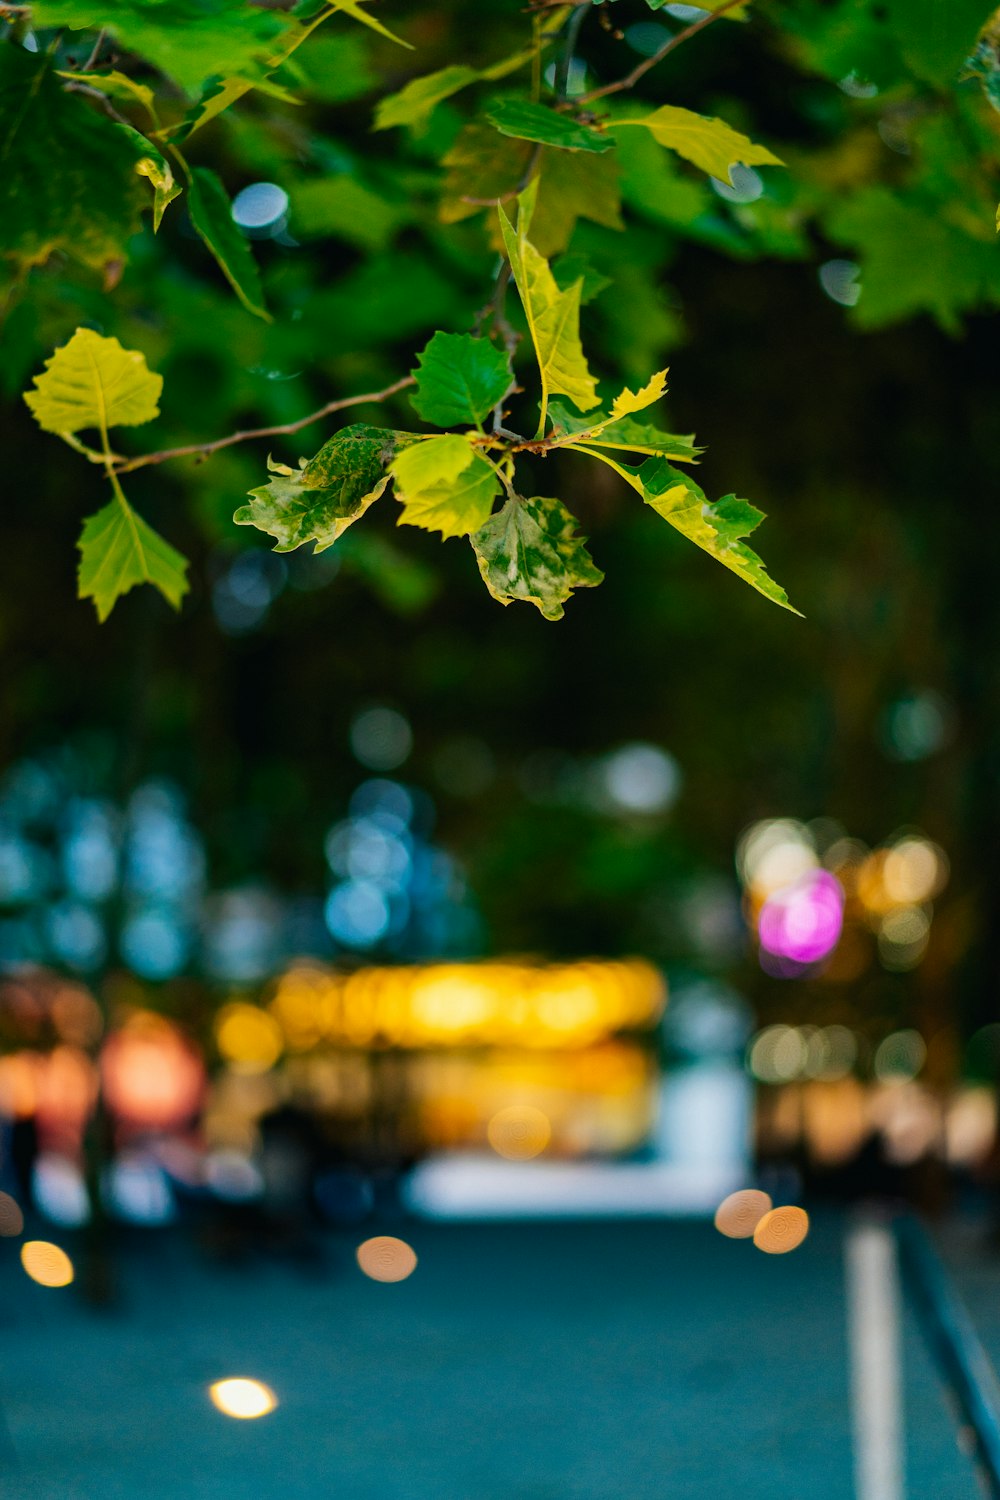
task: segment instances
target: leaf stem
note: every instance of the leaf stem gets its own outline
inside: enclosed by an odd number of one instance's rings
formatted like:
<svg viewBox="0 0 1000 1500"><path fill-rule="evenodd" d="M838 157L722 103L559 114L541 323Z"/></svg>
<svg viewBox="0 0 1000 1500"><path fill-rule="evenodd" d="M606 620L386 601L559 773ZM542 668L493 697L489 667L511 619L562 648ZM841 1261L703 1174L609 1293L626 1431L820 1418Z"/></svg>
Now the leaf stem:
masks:
<svg viewBox="0 0 1000 1500"><path fill-rule="evenodd" d="M363 404L380 402L416 384L414 376L406 376L377 392L366 393L329 402L319 409L304 417L291 422L254 429L243 429L207 443L192 444L142 455L115 464L115 472L119 474L180 457L195 456L204 459L220 449L260 438L291 434L334 412Z"/></svg>
<svg viewBox="0 0 1000 1500"><path fill-rule="evenodd" d="M90 55L85 63L82 71L87 72L91 71L96 65L106 38L106 31L104 27L100 27Z"/></svg>
<svg viewBox="0 0 1000 1500"><path fill-rule="evenodd" d="M592 10L592 3L577 4L567 21L564 48L557 70L555 81L555 91L558 99L562 102L567 102L576 47L584 20L588 12Z"/></svg>
<svg viewBox="0 0 1000 1500"><path fill-rule="evenodd" d="M613 83L602 86L576 97L572 102L575 107L607 96L632 89L642 77L680 45L716 21L745 0L724 0L721 5L671 37L652 55L644 59L622 78Z"/></svg>

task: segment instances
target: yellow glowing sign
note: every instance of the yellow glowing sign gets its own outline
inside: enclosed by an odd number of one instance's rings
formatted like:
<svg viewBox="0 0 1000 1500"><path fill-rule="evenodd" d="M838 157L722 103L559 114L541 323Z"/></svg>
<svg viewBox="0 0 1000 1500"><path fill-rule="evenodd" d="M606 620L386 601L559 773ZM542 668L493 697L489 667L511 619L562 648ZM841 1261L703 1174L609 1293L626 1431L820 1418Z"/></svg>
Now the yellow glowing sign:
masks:
<svg viewBox="0 0 1000 1500"><path fill-rule="evenodd" d="M214 1383L209 1388L210 1399L219 1411L228 1416L244 1420L249 1420L265 1416L274 1410L278 1403L273 1391L261 1382L246 1378L227 1378Z"/></svg>
<svg viewBox="0 0 1000 1500"><path fill-rule="evenodd" d="M413 1047L511 1044L542 1047L581 1047L622 1031L652 1027L661 1015L667 999L664 977L649 963L633 960L625 962L585 962L558 965L494 962L363 969L347 976L312 965L296 965L279 979L268 1011L292 1050L306 1050L322 1042L363 1047L374 1044Z"/></svg>
<svg viewBox="0 0 1000 1500"><path fill-rule="evenodd" d="M24 1270L31 1279L40 1285L52 1288L60 1288L69 1285L74 1280L74 1268L69 1256L57 1245L43 1241L28 1241L21 1247L21 1259Z"/></svg>

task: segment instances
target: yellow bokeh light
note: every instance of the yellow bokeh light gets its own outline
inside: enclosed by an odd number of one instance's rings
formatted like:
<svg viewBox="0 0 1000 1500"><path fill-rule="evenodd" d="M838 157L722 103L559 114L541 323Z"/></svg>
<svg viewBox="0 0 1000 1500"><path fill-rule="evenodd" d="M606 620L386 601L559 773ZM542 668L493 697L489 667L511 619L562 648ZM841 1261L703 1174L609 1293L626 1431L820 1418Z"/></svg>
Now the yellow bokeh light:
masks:
<svg viewBox="0 0 1000 1500"><path fill-rule="evenodd" d="M497 1112L490 1120L487 1127L487 1134L490 1144L499 1155L511 1160L528 1160L537 1156L545 1149L551 1138L551 1126L548 1117L538 1108L528 1105L511 1105Z"/></svg>
<svg viewBox="0 0 1000 1500"><path fill-rule="evenodd" d="M273 1391L266 1385L256 1380L247 1378L228 1378L213 1383L209 1388L209 1395L216 1408L225 1415L242 1420L255 1419L269 1414L279 1405Z"/></svg>
<svg viewBox="0 0 1000 1500"><path fill-rule="evenodd" d="M720 1205L714 1217L715 1228L724 1235L731 1238L750 1238L754 1233L759 1222L772 1209L772 1200L766 1192L754 1189L746 1189L731 1193Z"/></svg>
<svg viewBox="0 0 1000 1500"><path fill-rule="evenodd" d="M254 1016L254 1038L264 1038L261 1048L271 1050L276 1043L260 1027L271 1021L292 1050L305 1050L323 1042L363 1047L385 1045L424 1047L509 1044L545 1048L572 1048L587 1045L628 1029L653 1027L666 1005L666 987L661 972L645 961L587 962L550 965L496 961L360 969L349 975L296 964L279 979L266 1013L245 1005L226 1007L216 1028L221 1052L246 1070L248 1058L235 1059L234 1052L253 1052L258 1042L247 1043L242 1028L251 1026L246 1013Z"/></svg>
<svg viewBox="0 0 1000 1500"><path fill-rule="evenodd" d="M215 1025L216 1043L221 1056L237 1071L249 1073L261 1073L269 1071L279 1059L283 1050L283 1036L281 1027L272 1014L245 1003L236 1002L225 1006L220 1012Z"/></svg>
<svg viewBox="0 0 1000 1500"><path fill-rule="evenodd" d="M761 1218L754 1231L753 1238L756 1247L768 1254L786 1254L800 1246L809 1233L809 1219L806 1211L799 1207L790 1205L772 1209Z"/></svg>
<svg viewBox="0 0 1000 1500"><path fill-rule="evenodd" d="M944 851L926 839L908 836L893 845L886 853L883 871L883 879L886 893L898 905L917 905L930 899L940 892L947 880L948 866Z"/></svg>
<svg viewBox="0 0 1000 1500"><path fill-rule="evenodd" d="M357 1248L356 1257L360 1268L370 1279L386 1283L400 1282L410 1276L417 1266L417 1257L411 1246L401 1239L391 1236L378 1236L365 1241Z"/></svg>
<svg viewBox="0 0 1000 1500"><path fill-rule="evenodd" d="M58 1246L49 1242L33 1240L25 1242L21 1249L21 1259L23 1267L28 1276L39 1285L52 1288L68 1286L74 1280L74 1268L69 1256Z"/></svg>

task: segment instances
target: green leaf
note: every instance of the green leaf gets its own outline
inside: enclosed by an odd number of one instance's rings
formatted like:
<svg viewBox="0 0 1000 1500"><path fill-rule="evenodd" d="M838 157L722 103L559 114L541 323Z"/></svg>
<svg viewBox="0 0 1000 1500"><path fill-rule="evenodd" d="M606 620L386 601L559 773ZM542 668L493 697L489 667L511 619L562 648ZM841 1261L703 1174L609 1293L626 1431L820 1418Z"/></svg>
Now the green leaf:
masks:
<svg viewBox="0 0 1000 1500"><path fill-rule="evenodd" d="M961 327L960 314L1000 298L1000 267L994 240L970 236L920 201L897 195L885 187L868 187L850 196L824 217L824 227L831 239L858 250L861 260L861 296L850 316L860 327L877 328L923 311L931 313L945 330L956 333Z"/></svg>
<svg viewBox="0 0 1000 1500"><path fill-rule="evenodd" d="M273 82L267 75L288 62L304 41L340 8L333 3L320 7L318 12L306 25L290 17L285 29L277 39L276 45L268 50L253 66L229 77L213 77L203 91L201 98L170 133L179 139L184 139L219 115L253 89L292 103L298 102L293 94Z"/></svg>
<svg viewBox="0 0 1000 1500"><path fill-rule="evenodd" d="M47 57L6 42L0 45L0 218L3 252L20 270L46 261L53 252L60 251L98 270L124 258L125 243L139 227L142 190L135 172L135 153L121 128L77 95L63 91Z"/></svg>
<svg viewBox="0 0 1000 1500"><path fill-rule="evenodd" d="M190 93L210 76L260 72L262 59L290 23L282 12L238 0L33 0L32 19L35 27L103 28L127 49L146 59Z"/></svg>
<svg viewBox="0 0 1000 1500"><path fill-rule="evenodd" d="M482 212L485 204L513 194L526 169L533 150L528 143L505 138L488 125L477 122L464 126L441 161L446 170L439 215L444 223L453 223Z"/></svg>
<svg viewBox="0 0 1000 1500"><path fill-rule="evenodd" d="M518 599L534 604L546 619L555 620L564 616L563 606L576 588L597 586L603 578L586 549L585 538L576 534L577 521L558 499L542 497L524 498L515 495L470 538L482 576L491 595L505 606Z"/></svg>
<svg viewBox="0 0 1000 1500"><path fill-rule="evenodd" d="M117 599L137 585L146 582L153 584L174 608L178 608L189 586L186 580L187 560L135 512L120 491L110 503L84 521L78 544L81 556L78 574L78 597L93 598L100 622L106 621Z"/></svg>
<svg viewBox="0 0 1000 1500"><path fill-rule="evenodd" d="M47 360L45 373L34 377L35 390L26 392L24 398L42 430L58 434L75 433L90 427L105 431L116 426L144 424L159 415L158 402L163 383L162 377L149 371L143 353L124 349L116 338L100 336L91 329L77 328L71 339Z"/></svg>
<svg viewBox="0 0 1000 1500"><path fill-rule="evenodd" d="M588 410L598 403L596 384L589 371L579 336L580 281L564 291L559 288L546 261L528 240L527 235L538 186L533 183L519 198L518 226L516 232L501 207L499 211L502 232L513 276L522 302L538 364L542 389L539 432L544 430L548 399L553 394L566 394L580 410Z"/></svg>
<svg viewBox="0 0 1000 1500"><path fill-rule="evenodd" d="M405 207L388 201L347 173L308 180L292 186L290 191L292 232L297 236L333 235L370 252L384 250L407 215Z"/></svg>
<svg viewBox="0 0 1000 1500"><path fill-rule="evenodd" d="M246 240L233 220L230 201L220 180L210 169L198 167L192 170L188 199L190 217L193 226L214 257L242 303L252 313L269 322L271 318L265 306L258 270Z"/></svg>
<svg viewBox="0 0 1000 1500"><path fill-rule="evenodd" d="M480 422L503 397L511 384L512 374L508 355L488 340L467 335L436 332L418 357L418 367L412 372L417 381L417 393L410 398L416 410L425 421L443 427Z"/></svg>
<svg viewBox="0 0 1000 1500"><path fill-rule="evenodd" d="M613 149L614 141L607 135L544 106L527 100L507 99L493 105L486 111L487 119L504 135L566 150L600 153Z"/></svg>
<svg viewBox="0 0 1000 1500"><path fill-rule="evenodd" d="M986 25L996 7L987 0L948 0L945 5L938 0L889 0L886 7L889 27L897 38L905 61L917 76L934 84L943 84L954 78L973 49L979 33Z"/></svg>
<svg viewBox="0 0 1000 1500"><path fill-rule="evenodd" d="M166 206L181 194L182 188L175 180L169 163L144 135L130 126L122 124L117 128L126 135L136 155L135 172L149 180L154 190L153 225L154 233L158 230Z"/></svg>
<svg viewBox="0 0 1000 1500"><path fill-rule="evenodd" d="M101 92L108 97L130 103L139 102L155 121L156 116L154 91L147 85L143 84L116 70L104 73L60 70L58 76L69 81L82 83Z"/></svg>
<svg viewBox="0 0 1000 1500"><path fill-rule="evenodd" d="M363 8L362 0L328 0L332 10L340 11L384 37L405 48L412 50L412 44L401 38Z"/></svg>
<svg viewBox="0 0 1000 1500"><path fill-rule="evenodd" d="M653 375L645 385L635 392L626 387L613 401L610 414L606 416L595 416L589 420L584 429L587 440L598 441L604 430L638 411L643 410L661 398L666 392L666 369Z"/></svg>
<svg viewBox="0 0 1000 1500"><path fill-rule="evenodd" d="M436 105L480 78L480 70L459 64L443 68L426 76L413 79L400 90L383 98L376 107L374 129L381 130L397 126L419 124L429 115Z"/></svg>
<svg viewBox="0 0 1000 1500"><path fill-rule="evenodd" d="M654 426L626 417L616 421L603 418L580 417L570 411L560 403L552 402L549 411L554 436L572 435L575 441L601 448L658 455L680 462L694 462L703 450L694 445L693 435L681 436L664 432ZM601 427L598 437L587 436L594 424Z"/></svg>
<svg viewBox="0 0 1000 1500"><path fill-rule="evenodd" d="M455 477L413 492L400 493L400 485L396 485L397 495L403 505L403 511L399 518L399 524L412 524L429 530L440 531L445 538L465 535L479 529L490 515L494 499L500 488L496 472L483 456L470 450L471 460ZM431 439L432 443L448 439Z"/></svg>
<svg viewBox="0 0 1000 1500"><path fill-rule="evenodd" d="M356 31L345 32L338 27L335 34L324 34L313 38L305 51L298 54L286 68L286 72L311 100L338 104L358 99L378 86L379 79L372 66L372 45L369 37Z"/></svg>
<svg viewBox="0 0 1000 1500"><path fill-rule="evenodd" d="M618 155L616 151L600 155L543 148L537 172L537 200L531 222L531 240L538 252L547 257L567 248L579 217L619 231L625 227L621 216Z"/></svg>
<svg viewBox="0 0 1000 1500"><path fill-rule="evenodd" d="M552 255L565 248L580 216L614 229L622 229L617 153L569 152L543 146L537 168L537 201L532 222L532 242L541 255ZM447 170L440 211L442 221L452 223L482 212L487 203L512 198L526 172L533 150L531 143L500 135L489 125L477 123L464 127L442 160ZM502 239L496 235L497 248L502 248Z"/></svg>
<svg viewBox="0 0 1000 1500"><path fill-rule="evenodd" d="M301 459L298 470L269 461L272 480L250 492L251 504L239 508L233 517L237 525L251 525L277 539L276 552L287 552L314 540L317 553L333 545L342 534L383 492L389 480L388 466L401 442L411 441L408 435L364 424L354 424L336 433L311 460Z"/></svg>
<svg viewBox="0 0 1000 1500"><path fill-rule="evenodd" d="M474 82L500 79L516 71L534 57L536 49L531 47L484 69L473 68L463 64L452 65L412 80L396 93L384 97L376 107L374 129L378 130L403 125L422 125L437 105Z"/></svg>
<svg viewBox="0 0 1000 1500"><path fill-rule="evenodd" d="M736 20L745 18L751 0L744 0L743 4L737 4L726 10L724 19ZM706 12L716 12L727 0L699 0L697 9ZM670 0L645 0L651 10L657 11L662 9L672 1Z"/></svg>
<svg viewBox="0 0 1000 1500"><path fill-rule="evenodd" d="M646 503L680 532L767 598L796 614L800 613L789 602L785 591L768 574L762 560L742 540L752 533L764 518L764 514L747 501L731 494L712 504L693 479L674 469L661 457L653 457L637 468L620 463L597 450L580 446L578 451L589 452L614 468L641 496Z"/></svg>
<svg viewBox="0 0 1000 1500"><path fill-rule="evenodd" d="M609 128L613 133L620 129L641 126L647 129L660 144L673 150L720 181L731 182L730 167L734 165L783 164L779 158L767 148L756 144L718 118L704 116L676 106L666 105L640 120L613 121Z"/></svg>
<svg viewBox="0 0 1000 1500"><path fill-rule="evenodd" d="M562 290L566 290L576 282L581 282L581 303L586 305L614 283L612 278L597 270L584 254L576 252L561 254L551 267L556 283Z"/></svg>

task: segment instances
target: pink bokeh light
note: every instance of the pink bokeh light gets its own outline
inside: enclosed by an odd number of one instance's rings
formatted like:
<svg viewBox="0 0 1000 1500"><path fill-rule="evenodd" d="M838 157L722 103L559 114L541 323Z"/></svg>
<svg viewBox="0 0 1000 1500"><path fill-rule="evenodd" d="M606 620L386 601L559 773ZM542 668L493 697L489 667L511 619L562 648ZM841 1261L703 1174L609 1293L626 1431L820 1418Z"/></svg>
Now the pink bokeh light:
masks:
<svg viewBox="0 0 1000 1500"><path fill-rule="evenodd" d="M828 956L836 946L842 930L844 897L842 887L833 875L823 870L814 870L769 897L760 912L758 930L761 947L769 954L803 965L812 964Z"/></svg>

